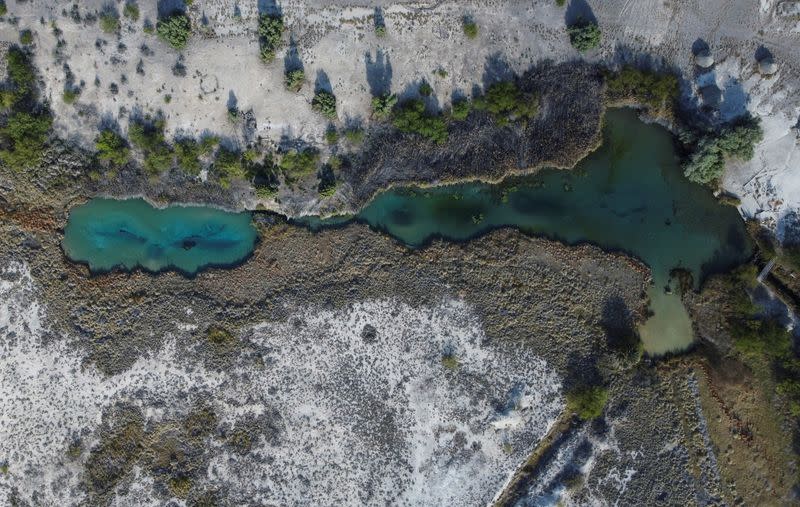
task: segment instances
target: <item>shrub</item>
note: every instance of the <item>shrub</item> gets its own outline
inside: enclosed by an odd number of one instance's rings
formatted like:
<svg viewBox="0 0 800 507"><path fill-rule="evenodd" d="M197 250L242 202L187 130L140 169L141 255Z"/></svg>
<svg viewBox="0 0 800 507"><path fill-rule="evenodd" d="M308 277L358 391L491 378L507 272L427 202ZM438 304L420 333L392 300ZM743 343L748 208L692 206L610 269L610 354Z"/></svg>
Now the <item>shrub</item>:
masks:
<svg viewBox="0 0 800 507"><path fill-rule="evenodd" d="M31 30L26 29L21 31L20 30L19 37L20 43L24 45L29 45L33 43L33 34Z"/></svg>
<svg viewBox="0 0 800 507"><path fill-rule="evenodd" d="M178 165L185 173L197 176L200 172L202 167L199 158L201 154L201 148L197 141L191 138L186 138L177 141L175 144L175 152Z"/></svg>
<svg viewBox="0 0 800 507"><path fill-rule="evenodd" d="M62 95L62 99L65 104L73 104L81 94L81 90L76 88L69 88L64 90Z"/></svg>
<svg viewBox="0 0 800 507"><path fill-rule="evenodd" d="M381 119L389 117L394 107L397 103L397 96L393 94L384 94L382 95L373 97L372 102L372 111L374 117Z"/></svg>
<svg viewBox="0 0 800 507"><path fill-rule="evenodd" d="M504 125L511 121L532 119L538 113L539 99L537 95L521 91L514 82L505 81L491 85L483 96L475 100L474 107L480 110L484 110L490 113L498 124Z"/></svg>
<svg viewBox="0 0 800 507"><path fill-rule="evenodd" d="M387 32L386 30L386 26L384 25L379 25L375 26L375 32L376 36L381 38L385 36Z"/></svg>
<svg viewBox="0 0 800 507"><path fill-rule="evenodd" d="M474 39L478 36L479 30L477 24L472 20L467 17L465 17L462 22L462 26L464 34L470 39Z"/></svg>
<svg viewBox="0 0 800 507"><path fill-rule="evenodd" d="M284 29L284 23L282 17L268 14L260 15L258 29L259 33L260 51L261 57L263 61L268 63L274 60L276 51L280 47L282 33Z"/></svg>
<svg viewBox="0 0 800 507"><path fill-rule="evenodd" d="M443 367L449 370L453 371L459 369L460 365L460 362L456 356L452 353L445 353L441 358L441 363Z"/></svg>
<svg viewBox="0 0 800 507"><path fill-rule="evenodd" d="M567 29L572 46L580 52L585 52L598 46L601 38L601 32L597 24L594 22L583 20L578 20L575 24L571 25Z"/></svg>
<svg viewBox="0 0 800 507"><path fill-rule="evenodd" d="M679 95L679 85L677 77L672 74L662 74L639 70L629 66L623 68L620 72L606 76L607 92L610 98L618 100L623 99L633 99L647 106L656 112L664 112L669 111Z"/></svg>
<svg viewBox="0 0 800 507"><path fill-rule="evenodd" d="M4 0L0 0L0 16L3 16L7 14L7 8L6 4Z"/></svg>
<svg viewBox="0 0 800 507"><path fill-rule="evenodd" d="M100 132L95 141L95 145L97 152L97 157L99 160L107 163L113 167L121 166L128 162L130 151L124 139L113 130L107 129Z"/></svg>
<svg viewBox="0 0 800 507"><path fill-rule="evenodd" d="M128 137L132 144L142 151L144 158L144 168L148 174L155 175L162 173L170 169L173 164L173 153L171 147L165 142L164 135L164 121L159 119L151 123L136 122L129 124Z"/></svg>
<svg viewBox="0 0 800 507"><path fill-rule="evenodd" d="M123 9L123 15L128 18L134 21L138 20L140 15L139 8L137 4L133 2L126 2Z"/></svg>
<svg viewBox="0 0 800 507"><path fill-rule="evenodd" d="M321 197L328 198L334 195L338 187L338 183L334 173L335 165L341 166L341 159L333 155L329 160L327 165L324 167L320 173L320 182L318 186L318 192Z"/></svg>
<svg viewBox="0 0 800 507"><path fill-rule="evenodd" d="M416 134L440 144L444 143L448 138L447 126L444 120L438 115L434 116L426 112L424 103L420 100L410 100L401 105L396 111L393 118L393 125L402 132Z"/></svg>
<svg viewBox="0 0 800 507"><path fill-rule="evenodd" d="M181 12L175 12L168 17L157 22L156 29L159 37L170 45L175 49L179 50L185 48L191 35L191 24L188 16Z"/></svg>
<svg viewBox="0 0 800 507"><path fill-rule="evenodd" d="M420 85L418 90L420 94L421 95L427 97L431 95L433 91L433 90L432 86L428 83L429 82L423 81Z"/></svg>
<svg viewBox="0 0 800 507"><path fill-rule="evenodd" d="M600 386L582 386L571 390L566 394L567 404L567 410L578 415L582 420L589 420L597 418L601 415L607 401L608 393L606 389Z"/></svg>
<svg viewBox="0 0 800 507"><path fill-rule="evenodd" d="M99 23L102 30L106 33L113 33L117 31L120 27L119 17L117 13L111 10L106 10L99 15Z"/></svg>
<svg viewBox="0 0 800 507"><path fill-rule="evenodd" d="M359 127L350 127L344 131L344 136L350 143L355 144L359 144L363 141L365 134L364 129Z"/></svg>
<svg viewBox="0 0 800 507"><path fill-rule="evenodd" d="M325 135L325 139L326 143L330 145L334 145L338 143L339 139L339 134L335 127L331 126L326 130Z"/></svg>
<svg viewBox="0 0 800 507"><path fill-rule="evenodd" d="M700 140L695 151L688 162L684 166L684 174L691 181L702 184L707 184L718 180L723 175L726 159L731 157L749 161L754 156L754 146L763 139L763 133L759 121L753 118L747 118L736 125L724 128L717 134L708 134Z"/></svg>
<svg viewBox="0 0 800 507"><path fill-rule="evenodd" d="M36 74L27 54L18 47L12 47L7 54L7 60L8 74L12 85L13 101L15 103L28 99L33 100L34 98L36 79Z"/></svg>
<svg viewBox="0 0 800 507"><path fill-rule="evenodd" d="M230 186L230 182L234 179L243 179L246 175L242 159L241 153L222 147L218 151L214 166L216 172L222 186L226 188Z"/></svg>
<svg viewBox="0 0 800 507"><path fill-rule="evenodd" d="M467 99L460 99L462 100L455 101L452 105L451 115L453 119L461 121L465 120L469 115L471 113L473 106L472 102Z"/></svg>
<svg viewBox="0 0 800 507"><path fill-rule="evenodd" d="M297 92L301 89L305 79L305 72L301 69L294 69L296 70L287 71L285 75L285 85L287 89L293 92Z"/></svg>
<svg viewBox="0 0 800 507"><path fill-rule="evenodd" d="M47 113L32 114L25 112L17 112L10 116L5 126L0 129L0 133L6 140L8 148L0 152L0 158L10 167L18 170L38 165L43 157L45 146L52 123L52 117Z"/></svg>
<svg viewBox="0 0 800 507"><path fill-rule="evenodd" d="M293 175L303 175L311 173L315 171L318 163L319 155L317 151L306 147L303 151L292 150L284 154L279 165L280 169L286 173Z"/></svg>
<svg viewBox="0 0 800 507"><path fill-rule="evenodd" d="M327 118L333 120L337 119L336 104L336 96L326 90L320 90L315 93L312 102L312 108Z"/></svg>

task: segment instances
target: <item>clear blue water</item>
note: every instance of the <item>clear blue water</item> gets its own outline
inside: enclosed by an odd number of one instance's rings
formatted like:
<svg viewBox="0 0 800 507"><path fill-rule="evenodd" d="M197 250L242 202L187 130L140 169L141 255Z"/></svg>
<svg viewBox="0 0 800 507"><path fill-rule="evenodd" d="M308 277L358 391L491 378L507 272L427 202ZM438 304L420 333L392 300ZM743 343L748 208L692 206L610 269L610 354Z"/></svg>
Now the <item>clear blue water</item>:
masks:
<svg viewBox="0 0 800 507"><path fill-rule="evenodd" d="M633 110L613 110L606 113L602 146L571 170L544 170L533 176L515 179L496 185L472 183L430 188L399 188L380 193L356 218L412 247L419 247L434 238L463 241L500 227L515 227L527 233L554 238L569 244L589 242L610 250L625 251L644 261L652 269L654 285L650 291L651 309L655 314L639 329L647 351L653 355L686 348L693 340L690 320L677 295L664 293L672 268L683 268L692 272L696 285L706 275L736 266L750 256L751 248L742 219L734 208L720 204L707 189L688 182L681 173L670 133L661 126L642 123ZM329 221L314 219L300 221L311 229L342 224L339 217Z"/></svg>
<svg viewBox="0 0 800 507"><path fill-rule="evenodd" d="M92 272L103 272L118 268L129 270L140 268L153 272L174 269L192 275L204 267L234 265L246 258L253 250L257 236L249 213L231 213L212 208L172 206L164 209L154 208L142 199L117 200L97 198L71 210L62 245L67 256L74 261L87 263Z"/></svg>

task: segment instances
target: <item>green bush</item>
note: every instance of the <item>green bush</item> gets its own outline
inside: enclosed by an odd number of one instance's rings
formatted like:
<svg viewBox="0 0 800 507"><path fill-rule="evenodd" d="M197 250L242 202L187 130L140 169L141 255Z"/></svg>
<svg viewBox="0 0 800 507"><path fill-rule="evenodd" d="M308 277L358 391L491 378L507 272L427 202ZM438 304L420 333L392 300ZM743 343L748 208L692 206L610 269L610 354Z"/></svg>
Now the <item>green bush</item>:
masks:
<svg viewBox="0 0 800 507"><path fill-rule="evenodd" d="M175 49L179 50L185 48L191 35L191 24L188 16L181 12L175 12L168 17L157 22L156 30L160 38L169 44Z"/></svg>
<svg viewBox="0 0 800 507"><path fill-rule="evenodd" d="M373 97L371 102L373 115L376 118L381 119L388 118L391 114L393 109L397 103L397 96L394 94L385 94Z"/></svg>
<svg viewBox="0 0 800 507"><path fill-rule="evenodd" d="M384 25L379 25L375 26L375 32L376 36L381 38L386 36L387 31L386 30L386 26Z"/></svg>
<svg viewBox="0 0 800 507"><path fill-rule="evenodd" d="M214 163L214 168L221 184L225 188L230 187L230 182L234 179L244 179L246 174L242 159L242 155L239 151L230 150L224 147L220 147L217 153L216 159Z"/></svg>
<svg viewBox="0 0 800 507"><path fill-rule="evenodd" d="M567 408L571 413L576 413L578 417L584 420L589 420L594 419L600 416L606 404L608 396L607 390L600 386L582 386L566 392Z"/></svg>
<svg viewBox="0 0 800 507"><path fill-rule="evenodd" d="M364 129L356 126L347 128L344 132L344 136L350 143L355 144L359 144L364 141L365 133Z"/></svg>
<svg viewBox="0 0 800 507"><path fill-rule="evenodd" d="M452 118L459 121L463 121L468 117L472 110L473 106L472 102L467 99L463 99L453 102L451 113Z"/></svg>
<svg viewBox="0 0 800 507"><path fill-rule="evenodd" d="M679 95L679 83L677 77L673 74L663 74L640 70L629 66L623 68L620 72L606 76L607 93L612 100L632 99L647 106L655 112L669 112Z"/></svg>
<svg viewBox="0 0 800 507"><path fill-rule="evenodd" d="M7 8L6 4L4 0L0 0L0 16L3 16L7 14Z"/></svg>
<svg viewBox="0 0 800 507"><path fill-rule="evenodd" d="M580 20L568 27L567 30L572 46L580 52L584 52L592 49L598 46L601 38L601 32L597 24L593 22L584 20Z"/></svg>
<svg viewBox="0 0 800 507"><path fill-rule="evenodd" d="M128 137L131 143L136 147L141 150L144 156L144 167L147 173L151 175L156 175L164 172L172 168L174 155L170 146L165 142L164 135L164 121L159 119L151 123L137 122L129 124Z"/></svg>
<svg viewBox="0 0 800 507"><path fill-rule="evenodd" d="M340 137L338 132L335 127L331 126L325 131L325 139L326 143L330 145L334 145L338 143Z"/></svg>
<svg viewBox="0 0 800 507"><path fill-rule="evenodd" d="M287 89L293 92L297 92L301 89L305 79L305 72L301 69L294 69L296 70L287 71L285 74L285 78L284 82Z"/></svg>
<svg viewBox="0 0 800 507"><path fill-rule="evenodd" d="M62 95L62 99L65 104L73 104L81 94L81 90L77 88L69 88L64 90Z"/></svg>
<svg viewBox="0 0 800 507"><path fill-rule="evenodd" d="M396 109L393 119L393 125L402 132L409 133L413 133L440 144L444 143L448 137L447 125L443 118L439 115L432 115L426 112L424 103L420 100L411 100L402 104Z"/></svg>
<svg viewBox="0 0 800 507"><path fill-rule="evenodd" d="M120 24L118 14L112 10L108 9L110 10L106 10L99 15L99 23L102 30L106 33L114 33L120 28Z"/></svg>
<svg viewBox="0 0 800 507"><path fill-rule="evenodd" d="M199 174L202 168L199 158L201 154L201 148L197 141L191 138L179 139L175 144L175 152L178 166L186 173L195 176Z"/></svg>
<svg viewBox="0 0 800 507"><path fill-rule="evenodd" d="M130 151L124 139L113 130L107 129L100 132L95 141L95 145L97 152L97 157L100 161L108 163L110 166L115 167L121 166L128 162Z"/></svg>
<svg viewBox="0 0 800 507"><path fill-rule="evenodd" d="M470 39L474 39L478 36L479 30L477 24L472 20L467 17L465 17L462 22L462 26L464 34Z"/></svg>
<svg viewBox="0 0 800 507"><path fill-rule="evenodd" d="M748 160L753 157L755 145L763 139L763 133L759 121L753 118L747 118L736 125L723 128L718 134L709 134L703 137L697 144L697 148L689 160L684 166L684 174L691 181L702 184L708 184L716 181L723 175L726 159L733 158Z"/></svg>
<svg viewBox="0 0 800 507"><path fill-rule="evenodd" d="M282 17L274 15L265 14L260 16L258 29L259 33L260 51L261 57L263 61L268 63L274 60L276 52L280 45L284 24Z"/></svg>
<svg viewBox="0 0 800 507"><path fill-rule="evenodd" d="M321 90L316 92L312 100L312 108L327 118L333 120L337 119L336 104L336 96L326 90Z"/></svg>
<svg viewBox="0 0 800 507"><path fill-rule="evenodd" d="M29 45L33 43L33 34L31 30L27 29L20 31L19 36L19 40L21 44L25 45Z"/></svg>
<svg viewBox="0 0 800 507"><path fill-rule="evenodd" d="M539 97L535 94L521 91L514 82L506 81L492 84L483 96L475 100L474 105L475 109L488 111L499 125L504 125L511 121L526 120L534 118L538 112L539 104Z"/></svg>
<svg viewBox="0 0 800 507"><path fill-rule="evenodd" d="M421 96L427 97L429 96L433 93L433 89L432 87L427 81L423 81L420 85L418 90Z"/></svg>
<svg viewBox="0 0 800 507"><path fill-rule="evenodd" d="M128 18L134 21L138 20L140 15L139 8L137 4L133 2L126 2L123 9L123 15Z"/></svg>
<svg viewBox="0 0 800 507"><path fill-rule="evenodd" d="M6 141L8 147L0 153L0 159L10 167L17 170L36 166L41 162L52 123L52 119L49 113L32 114L25 112L16 112L8 118L7 124L0 129L0 133Z"/></svg>
<svg viewBox="0 0 800 507"><path fill-rule="evenodd" d="M14 46L9 51L7 55L7 66L9 78L11 85L11 105L24 101L32 101L35 99L36 83L36 74L27 54L18 47Z"/></svg>
<svg viewBox="0 0 800 507"><path fill-rule="evenodd" d="M308 148L301 151L291 150L283 155L279 165L280 169L286 173L292 175L304 175L309 174L315 171L317 167L319 156L318 151Z"/></svg>

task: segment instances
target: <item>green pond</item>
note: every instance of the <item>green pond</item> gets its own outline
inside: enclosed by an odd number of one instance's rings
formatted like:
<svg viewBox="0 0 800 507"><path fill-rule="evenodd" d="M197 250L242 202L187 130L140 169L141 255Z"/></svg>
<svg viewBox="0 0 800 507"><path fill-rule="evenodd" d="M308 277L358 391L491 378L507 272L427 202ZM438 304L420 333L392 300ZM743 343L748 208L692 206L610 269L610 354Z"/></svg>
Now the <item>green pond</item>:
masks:
<svg viewBox="0 0 800 507"><path fill-rule="evenodd" d="M681 174L670 133L661 126L642 123L634 110L610 110L606 115L602 146L571 170L544 170L533 176L512 179L500 184L469 183L431 188L399 188L380 193L356 218L412 247L419 247L434 238L463 241L499 227L514 227L527 233L549 237L571 244L590 242L608 250L618 250L632 254L651 267L654 282L649 292L652 315L639 330L647 353L654 355L684 349L693 342L691 322L670 278L672 268L682 268L691 272L697 285L706 275L729 269L750 257L751 248L742 220L734 207L720 205L707 189L688 182ZM340 217L327 220L313 218L297 221L312 228L341 225L344 220Z"/></svg>
<svg viewBox="0 0 800 507"><path fill-rule="evenodd" d="M155 208L142 199L117 200L97 198L71 210L62 245L67 256L74 261L87 263L92 272L103 272L118 268L129 270L139 267L154 272L173 268L190 275L207 266L227 266L239 263L252 252L258 234L251 222L251 213L231 213L213 208L192 206L173 206L162 209Z"/></svg>

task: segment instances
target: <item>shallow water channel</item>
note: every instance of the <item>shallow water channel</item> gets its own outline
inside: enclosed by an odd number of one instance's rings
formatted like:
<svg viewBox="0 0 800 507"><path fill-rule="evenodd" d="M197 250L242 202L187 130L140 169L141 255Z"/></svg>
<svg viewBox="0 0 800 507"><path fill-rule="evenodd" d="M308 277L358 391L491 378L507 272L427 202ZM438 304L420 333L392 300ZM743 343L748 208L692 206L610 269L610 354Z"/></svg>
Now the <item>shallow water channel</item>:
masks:
<svg viewBox="0 0 800 507"><path fill-rule="evenodd" d="M721 205L706 189L688 182L681 174L669 131L660 126L642 123L633 110L612 110L606 114L602 146L571 170L543 170L531 176L510 179L500 184L468 183L430 188L397 188L381 193L354 218L338 217L322 220L312 217L292 222L314 229L337 226L352 220L364 222L411 247L420 247L435 237L462 242L499 227L514 227L526 233L549 237L571 244L590 242L608 250L619 250L634 255L650 266L654 282L649 292L653 315L639 328L646 352L655 355L686 348L693 340L690 319L669 276L673 267L691 271L696 285L709 274L731 268L749 257L751 249L741 218L734 208ZM242 261L252 252L257 235L248 213L230 213L211 208L171 206L160 211L139 199L123 200L95 199L71 211L63 243L65 253L73 260L87 263L93 272L141 267L155 272L172 267L190 275L205 266L228 266Z"/></svg>
<svg viewBox="0 0 800 507"><path fill-rule="evenodd" d="M689 182L682 176L674 150L671 134L661 126L642 123L634 110L611 110L606 114L602 146L571 170L544 170L533 176L514 178L499 184L468 183L430 188L399 188L380 193L356 218L416 248L436 237L464 241L498 227L515 227L527 233L545 236L571 244L590 242L605 249L626 251L650 265L654 283L649 294L653 316L639 329L646 351L654 355L684 349L693 342L691 323L670 276L672 268L682 268L691 272L696 286L709 274L731 268L749 257L751 249L742 219L733 207L722 205L704 188ZM313 228L341 224L342 219L304 220L304 224ZM669 294L664 288L673 284Z"/></svg>

